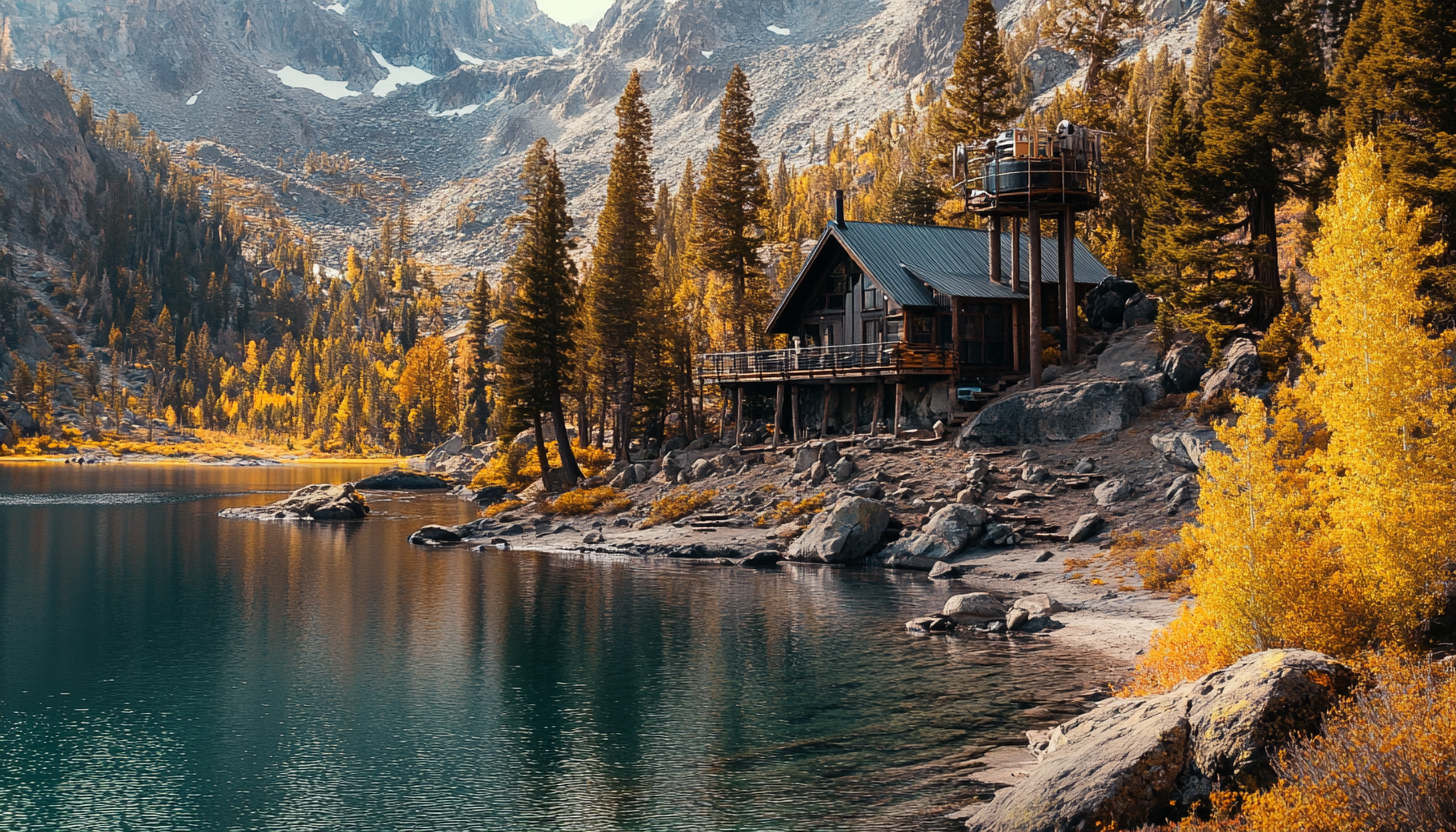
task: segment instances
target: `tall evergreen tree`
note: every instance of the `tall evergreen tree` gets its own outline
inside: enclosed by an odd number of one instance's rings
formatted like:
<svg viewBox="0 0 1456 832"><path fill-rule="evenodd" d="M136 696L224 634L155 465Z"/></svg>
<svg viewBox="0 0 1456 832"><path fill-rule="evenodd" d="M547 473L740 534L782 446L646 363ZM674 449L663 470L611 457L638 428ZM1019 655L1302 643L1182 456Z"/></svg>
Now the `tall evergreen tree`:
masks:
<svg viewBox="0 0 1456 832"><path fill-rule="evenodd" d="M9 17L4 17L0 22L0 72L16 66L16 57L11 32L11 21Z"/></svg>
<svg viewBox="0 0 1456 832"><path fill-rule="evenodd" d="M473 292L468 305L468 317L465 334L466 348L464 398L465 425L474 441L480 441L488 429L491 413L489 390L489 376L494 356L489 341L489 332L495 316L494 301L486 273L483 269L477 276Z"/></svg>
<svg viewBox="0 0 1456 832"><path fill-rule="evenodd" d="M762 342L764 318L771 302L757 249L763 234L761 226L770 199L759 172L759 151L752 137L755 118L748 77L736 64L721 103L718 142L709 152L695 200L696 215L693 247L698 267L710 276L709 305L725 329L723 340L735 350L745 351Z"/></svg>
<svg viewBox="0 0 1456 832"><path fill-rule="evenodd" d="M1144 254L1147 263L1146 288L1179 311L1188 310L1199 296L1198 287L1207 281L1205 216L1197 199L1196 166L1200 143L1193 118L1186 107L1181 83L1167 83L1157 104L1157 120L1163 125L1150 165L1146 207Z"/></svg>
<svg viewBox="0 0 1456 832"><path fill-rule="evenodd" d="M1245 242L1238 245L1253 286L1259 291L1251 317L1257 326L1270 323L1282 307L1276 208L1288 195L1309 195L1308 156L1318 145L1314 122L1328 101L1314 30L1313 5L1304 0L1234 0L1228 5L1222 61L1214 75L1213 94L1203 109L1203 148L1198 159L1208 208L1226 219L1214 232L1221 238L1232 232L1243 232Z"/></svg>
<svg viewBox="0 0 1456 832"><path fill-rule="evenodd" d="M637 378L637 361L647 327L659 317L643 315L645 301L655 288L653 209L654 181L649 158L652 146L652 117L644 99L639 73L634 69L615 110L618 118L617 142L608 178L606 201L599 219L597 243L592 254L596 280L591 299L594 327L608 384L615 389L614 451L619 462L629 459Z"/></svg>
<svg viewBox="0 0 1456 832"><path fill-rule="evenodd" d="M1206 0L1199 20L1196 39L1188 79L1187 109L1196 118L1201 118L1203 106L1213 94L1213 79L1219 63L1222 44L1223 15L1219 12L1217 0Z"/></svg>
<svg viewBox="0 0 1456 832"><path fill-rule="evenodd" d="M932 125L932 140L937 146L937 156L947 155L956 144L983 141L1016 117L1021 109L1013 94L1014 84L1004 51L995 9L991 0L969 0L961 45L955 58L951 77L942 94L944 106L936 109Z"/></svg>
<svg viewBox="0 0 1456 832"><path fill-rule="evenodd" d="M1378 27L1379 37L1356 66L1343 87L1346 133L1352 140L1373 132L1380 154L1388 168L1388 180L1397 195L1413 203L1431 203L1428 236L1437 236L1446 244L1440 276L1447 306L1456 305L1456 177L1456 4L1439 0L1371 0L1346 37L1346 49L1352 53L1367 44L1371 29Z"/></svg>
<svg viewBox="0 0 1456 832"><path fill-rule="evenodd" d="M562 393L572 376L571 360L578 323L578 292L575 263L571 260L569 233L573 225L568 209L566 191L555 157L544 137L533 144L524 161L522 174L524 210L511 220L523 233L505 268L516 288L502 351L502 371L509 380L506 390L514 398L513 404L534 426L538 458L543 475L551 471L540 414L550 413L563 468L568 479L576 483L582 476L567 436Z"/></svg>
<svg viewBox="0 0 1456 832"><path fill-rule="evenodd" d="M1125 35L1143 19L1135 0L1062 0L1055 8L1058 14L1052 26L1052 39L1066 50L1081 53L1086 57L1086 69L1081 93L1090 101L1095 102L1100 98L1102 77L1109 61L1117 52Z"/></svg>

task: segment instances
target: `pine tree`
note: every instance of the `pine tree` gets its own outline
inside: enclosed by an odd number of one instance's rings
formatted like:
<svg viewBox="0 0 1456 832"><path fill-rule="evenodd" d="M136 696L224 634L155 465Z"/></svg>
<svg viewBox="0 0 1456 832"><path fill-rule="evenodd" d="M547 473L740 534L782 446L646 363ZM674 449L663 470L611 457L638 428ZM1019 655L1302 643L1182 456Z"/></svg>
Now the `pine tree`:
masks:
<svg viewBox="0 0 1456 832"><path fill-rule="evenodd" d="M571 357L578 324L578 292L568 236L573 223L569 213L565 188L556 160L545 139L538 139L526 155L522 173L524 211L511 219L523 232L515 251L506 264L506 271L516 288L502 351L502 370L508 381L501 394L510 396L514 407L530 421L535 429L537 452L543 476L551 470L541 420L542 412L550 412L564 472L573 483L583 478L567 437L562 392L572 377Z"/></svg>
<svg viewBox="0 0 1456 832"><path fill-rule="evenodd" d="M1146 207L1144 254L1148 268L1144 287L1180 311L1194 306L1198 283L1207 281L1206 264L1201 256L1200 243L1206 234L1203 212L1197 201L1196 164L1200 143L1193 119L1184 103L1181 84L1168 83L1157 105L1157 119L1163 125L1150 167Z"/></svg>
<svg viewBox="0 0 1456 832"><path fill-rule="evenodd" d="M698 267L710 276L709 305L724 329L723 340L734 349L745 352L763 341L763 329L771 300L757 249L762 233L761 224L770 199L759 173L760 159L751 134L755 121L748 77L735 65L722 100L717 144L710 150L695 201L696 219L692 243Z"/></svg>
<svg viewBox="0 0 1456 832"><path fill-rule="evenodd" d="M1099 100L1103 72L1108 62L1117 52L1124 36L1143 20L1135 0L1064 0L1056 8L1059 13L1054 24L1051 39L1065 50L1081 53L1086 56L1086 69L1081 93L1090 101L1095 102Z"/></svg>
<svg viewBox="0 0 1456 832"><path fill-rule="evenodd" d="M90 135L94 127L94 111L93 102L88 92L83 91L80 96L75 106L75 111L79 129L83 136Z"/></svg>
<svg viewBox="0 0 1456 832"><path fill-rule="evenodd" d="M1246 242L1238 246L1259 295L1250 317L1260 327L1272 321L1282 306L1276 209L1290 194L1305 195L1311 193L1305 178L1309 154L1318 147L1314 119L1326 107L1328 98L1315 42L1312 5L1302 0L1235 0L1228 5L1222 61L1215 73L1213 94L1203 109L1203 148L1198 159L1208 208L1225 219L1218 236L1242 230Z"/></svg>
<svg viewBox="0 0 1456 832"><path fill-rule="evenodd" d="M1345 132L1351 139L1373 132L1381 155L1389 170L1389 185L1408 202L1429 202L1433 206L1428 233L1439 236L1447 248L1440 273L1445 305L1456 306L1456 226L1456 117L1456 5L1442 0L1406 0L1370 3L1378 8L1367 8L1348 32L1346 50L1355 52L1369 39L1369 30L1377 25L1381 35L1345 82Z"/></svg>
<svg viewBox="0 0 1456 832"><path fill-rule="evenodd" d="M470 433L472 440L478 442L484 437L490 423L491 407L489 392L489 376L494 357L489 341L490 328L495 318L494 300L486 273L482 270L476 277L474 290L468 305L468 317L465 334L465 375L464 398L465 427Z"/></svg>
<svg viewBox="0 0 1456 832"><path fill-rule="evenodd" d="M595 283L591 298L592 317L606 382L615 390L614 450L618 461L629 460L638 358L645 336L658 316L644 314L644 304L655 289L653 209L654 183L649 157L652 149L652 118L643 96L639 74L634 69L615 110L618 118L617 142L608 178L606 201L599 219L597 243L593 251Z"/></svg>
<svg viewBox="0 0 1456 832"><path fill-rule="evenodd" d="M992 0L970 0L961 45L956 55L951 76L942 94L945 107L937 108L932 128L933 141L937 146L936 157L948 155L956 144L978 142L991 138L996 131L1016 118L1021 109L1013 96L1013 80L1002 46L1002 38Z"/></svg>
<svg viewBox="0 0 1456 832"><path fill-rule="evenodd" d="M1187 107L1195 119L1201 118L1203 107L1213 94L1213 79L1219 63L1222 44L1223 15L1219 12L1217 0L1206 0L1199 21L1193 55L1188 77Z"/></svg>

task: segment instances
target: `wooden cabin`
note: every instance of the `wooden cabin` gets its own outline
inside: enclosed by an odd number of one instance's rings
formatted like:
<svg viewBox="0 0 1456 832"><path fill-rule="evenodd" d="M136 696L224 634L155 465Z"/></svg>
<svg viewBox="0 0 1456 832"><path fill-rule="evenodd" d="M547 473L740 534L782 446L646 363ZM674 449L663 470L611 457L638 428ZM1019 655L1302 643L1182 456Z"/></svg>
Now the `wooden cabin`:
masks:
<svg viewBox="0 0 1456 832"><path fill-rule="evenodd" d="M1001 235L1002 281L992 280L988 230L843 221L841 209L827 226L802 269L773 314L767 331L788 337L789 349L697 356L702 382L719 385L739 417L725 413L722 421L742 423L746 397L750 414L767 410L765 398L771 399L784 435L798 438L876 430L882 421L886 429L926 428L974 409L996 391L1028 374L1028 269L1030 236ZM1061 264L1056 236L1041 238L1043 273L1041 321L1061 321ZM1078 301L1110 273L1078 239L1070 256ZM1046 330L1053 338L1063 338L1060 327ZM786 396L793 413L783 413Z"/></svg>

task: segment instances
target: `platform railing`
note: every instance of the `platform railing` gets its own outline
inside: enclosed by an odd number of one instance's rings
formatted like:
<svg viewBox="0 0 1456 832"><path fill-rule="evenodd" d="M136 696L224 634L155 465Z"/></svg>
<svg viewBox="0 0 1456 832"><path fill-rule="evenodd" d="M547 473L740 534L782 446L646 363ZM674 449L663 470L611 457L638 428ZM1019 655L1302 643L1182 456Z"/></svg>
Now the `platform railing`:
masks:
<svg viewBox="0 0 1456 832"><path fill-rule="evenodd" d="M879 342L875 343L758 351L704 354L696 356L697 370L700 377L709 382L728 380L769 380L796 377L823 377L895 374L901 372L934 372L954 368L954 358L950 351L938 347Z"/></svg>

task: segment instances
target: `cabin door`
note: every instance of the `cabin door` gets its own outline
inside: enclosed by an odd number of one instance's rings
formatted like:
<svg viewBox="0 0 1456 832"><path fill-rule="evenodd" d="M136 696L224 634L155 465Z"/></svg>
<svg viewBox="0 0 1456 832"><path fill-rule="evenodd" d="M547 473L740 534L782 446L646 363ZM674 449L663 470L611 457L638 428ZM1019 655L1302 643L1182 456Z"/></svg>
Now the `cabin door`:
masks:
<svg viewBox="0 0 1456 832"><path fill-rule="evenodd" d="M961 334L960 360L963 365L975 366L1000 367L1009 365L1011 356L1010 333L1010 306L1005 304L965 304L960 307L960 330Z"/></svg>

